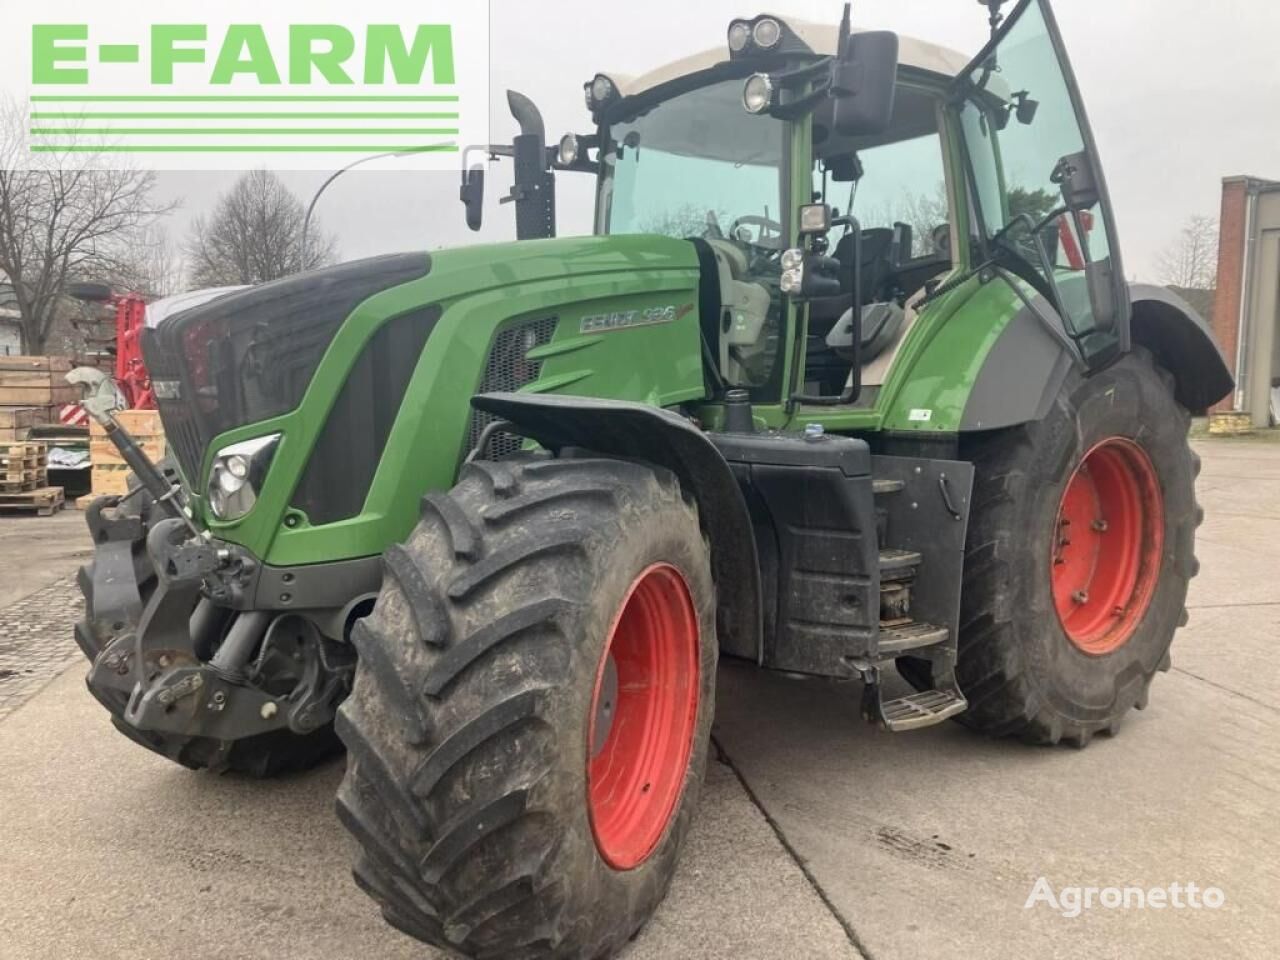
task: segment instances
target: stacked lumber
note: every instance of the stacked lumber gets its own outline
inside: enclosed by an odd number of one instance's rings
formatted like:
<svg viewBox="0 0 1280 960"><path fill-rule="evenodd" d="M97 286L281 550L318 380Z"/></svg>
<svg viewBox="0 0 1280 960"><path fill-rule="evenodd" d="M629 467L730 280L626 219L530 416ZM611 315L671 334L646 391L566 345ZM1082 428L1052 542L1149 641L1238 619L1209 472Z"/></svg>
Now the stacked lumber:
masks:
<svg viewBox="0 0 1280 960"><path fill-rule="evenodd" d="M65 381L65 376L72 368L71 358L40 356L0 356L0 408L49 408L79 402L78 389Z"/></svg>
<svg viewBox="0 0 1280 960"><path fill-rule="evenodd" d="M45 424L58 422L57 409L45 406L37 407L12 407L0 406L0 444L27 441L32 428Z"/></svg>
<svg viewBox="0 0 1280 960"><path fill-rule="evenodd" d="M72 367L72 359L64 357L0 355L0 444L26 441L33 427L59 422L59 410L63 405L79 402L78 389L66 382L65 375Z"/></svg>
<svg viewBox="0 0 1280 960"><path fill-rule="evenodd" d="M122 496L128 492L129 468L101 426L95 421L90 426L90 454L92 466L91 497ZM156 411L133 410L116 412L116 419L132 436L149 458L155 463L166 457L167 447L159 415Z"/></svg>

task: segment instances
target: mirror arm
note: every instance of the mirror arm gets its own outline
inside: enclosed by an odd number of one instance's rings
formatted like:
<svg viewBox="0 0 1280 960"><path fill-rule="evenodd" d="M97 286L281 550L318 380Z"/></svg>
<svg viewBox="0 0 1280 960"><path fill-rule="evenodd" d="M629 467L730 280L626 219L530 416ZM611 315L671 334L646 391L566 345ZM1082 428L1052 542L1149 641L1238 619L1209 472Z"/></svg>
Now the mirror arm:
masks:
<svg viewBox="0 0 1280 960"><path fill-rule="evenodd" d="M829 83L824 83L809 94L795 101L775 106L768 111L770 116L780 120L793 122L802 118L813 111L824 100L828 99L831 94L831 88Z"/></svg>
<svg viewBox="0 0 1280 960"><path fill-rule="evenodd" d="M786 89L829 77L831 64L834 58L824 57L809 65L780 73L768 75L777 90ZM828 79L806 96L792 102L773 106L766 111L768 116L786 121L795 121L810 113L819 103L830 95L830 84Z"/></svg>

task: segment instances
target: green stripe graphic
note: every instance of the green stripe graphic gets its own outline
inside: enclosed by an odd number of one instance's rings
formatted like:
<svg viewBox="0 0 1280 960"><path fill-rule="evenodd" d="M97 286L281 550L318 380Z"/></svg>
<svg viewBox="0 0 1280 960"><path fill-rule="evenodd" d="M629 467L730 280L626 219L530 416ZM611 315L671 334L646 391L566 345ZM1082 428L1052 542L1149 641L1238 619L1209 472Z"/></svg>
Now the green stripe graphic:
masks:
<svg viewBox="0 0 1280 960"><path fill-rule="evenodd" d="M391 145L336 145L320 146L298 145L121 145L94 146L88 145L31 145L32 153L367 153L390 152L419 153L455 153L460 151L456 145L406 146L402 143Z"/></svg>
<svg viewBox="0 0 1280 960"><path fill-rule="evenodd" d="M459 96L431 95L356 95L334 96L299 95L239 95L229 96L197 95L88 95L84 96L34 95L29 100L42 103L137 102L174 103L195 102L209 103L270 102L282 103L301 102L329 103L368 102L405 103L422 102L459 102Z"/></svg>
<svg viewBox="0 0 1280 960"><path fill-rule="evenodd" d="M118 135L123 136L146 135L168 136L191 135L211 135L228 136L251 135L275 136L279 135L340 136L398 135L429 136L457 135L460 131L456 128L437 128L425 129L403 128L361 128L357 129L325 128L176 128L166 127L144 128L32 128L29 133L34 136Z"/></svg>
<svg viewBox="0 0 1280 960"><path fill-rule="evenodd" d="M34 112L29 115L31 120L57 120L122 119L142 120L149 119L179 120L222 119L269 119L273 120L292 119L305 119L434 120L459 119L458 113L319 113L253 113L227 112L197 113L184 112L180 113L60 113Z"/></svg>

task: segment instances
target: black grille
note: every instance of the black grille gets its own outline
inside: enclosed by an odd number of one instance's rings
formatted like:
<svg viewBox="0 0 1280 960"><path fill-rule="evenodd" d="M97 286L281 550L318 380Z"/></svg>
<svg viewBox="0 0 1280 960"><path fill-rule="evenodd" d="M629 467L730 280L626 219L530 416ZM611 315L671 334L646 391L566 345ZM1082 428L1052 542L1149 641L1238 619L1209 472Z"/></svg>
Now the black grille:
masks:
<svg viewBox="0 0 1280 960"><path fill-rule="evenodd" d="M374 294L422 277L430 271L430 258L424 254L404 254L339 265L228 294L169 318L143 336L143 352L153 381L160 381L158 407L170 441L189 481L198 487L203 479L197 476L206 448L214 437L235 428L279 416L298 406L335 334L354 310Z"/></svg>
<svg viewBox="0 0 1280 960"><path fill-rule="evenodd" d="M524 321L504 329L496 336L489 353L484 374L478 393L513 392L537 380L541 373L542 361L525 359L530 350L550 343L556 331L559 317L547 317ZM490 439L486 459L501 459L521 450L524 440L517 436L499 432ZM468 437L467 453L475 448L485 428L499 417L473 410Z"/></svg>
<svg viewBox="0 0 1280 960"><path fill-rule="evenodd" d="M292 500L292 507L305 513L312 525L323 525L354 517L362 510L423 349L442 312L437 305L389 320L372 338L353 367L332 408Z"/></svg>

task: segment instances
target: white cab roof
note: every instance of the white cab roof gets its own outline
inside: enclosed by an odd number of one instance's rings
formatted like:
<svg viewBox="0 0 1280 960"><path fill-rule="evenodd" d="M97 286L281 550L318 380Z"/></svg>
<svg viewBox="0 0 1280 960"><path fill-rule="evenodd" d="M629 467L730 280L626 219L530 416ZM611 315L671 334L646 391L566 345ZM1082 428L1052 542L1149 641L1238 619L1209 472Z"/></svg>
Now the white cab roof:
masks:
<svg viewBox="0 0 1280 960"><path fill-rule="evenodd" d="M708 69L729 59L727 42L716 47L665 65L636 78L608 73L624 96L633 96L645 92L672 80ZM900 39L900 66L910 67L947 77L956 77L971 61L974 56L903 35ZM833 56L837 53L839 27L833 24L821 24L779 17L818 55Z"/></svg>

